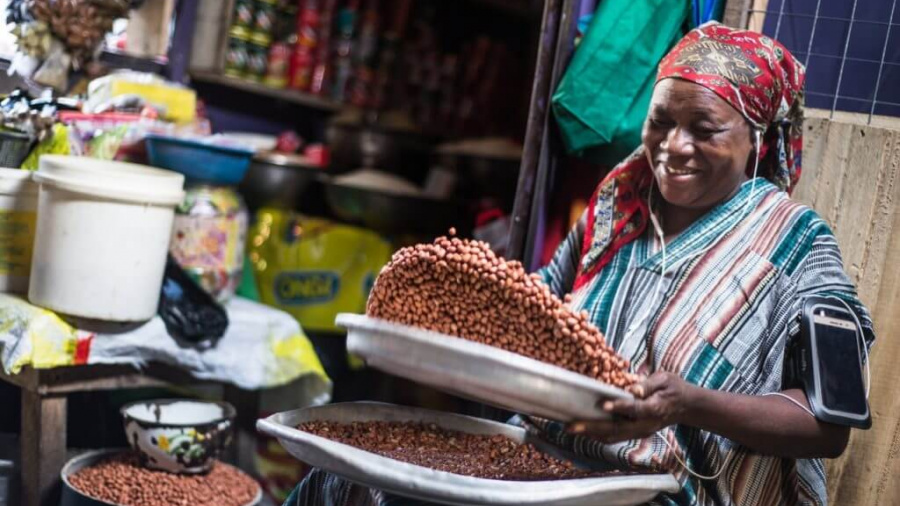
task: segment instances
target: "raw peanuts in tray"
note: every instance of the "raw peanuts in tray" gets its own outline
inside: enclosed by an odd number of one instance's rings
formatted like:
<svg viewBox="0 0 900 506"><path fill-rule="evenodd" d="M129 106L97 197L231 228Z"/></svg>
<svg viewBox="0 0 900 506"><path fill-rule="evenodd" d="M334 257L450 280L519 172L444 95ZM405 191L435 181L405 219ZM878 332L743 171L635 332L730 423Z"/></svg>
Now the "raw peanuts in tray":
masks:
<svg viewBox="0 0 900 506"><path fill-rule="evenodd" d="M588 319L587 311L574 312L552 293L537 274L528 274L519 261L507 261L495 254L485 242L441 237L430 244L421 244L399 250L377 278L367 304L367 314L372 317L435 331L490 345L570 370L621 388L632 389L639 377L629 372L629 362L620 357L607 345L601 332Z"/></svg>
<svg viewBox="0 0 900 506"><path fill-rule="evenodd" d="M400 461L451 473L482 478L518 481L551 480L606 476L613 473L603 474L579 469L569 462L563 461L543 453L530 444L520 444L502 435L478 435L443 429L435 425L416 422L395 422L375 421L344 423L320 421L303 423L297 429L328 439Z"/></svg>
<svg viewBox="0 0 900 506"><path fill-rule="evenodd" d="M179 506L187 504L194 506L246 506L256 498L260 486L249 476L229 465L217 461L209 473L200 475L179 475L161 471L150 470L140 466L138 456L132 453L124 453L104 460L90 467L82 469L67 478L72 486L84 494L97 499L124 506Z"/></svg>

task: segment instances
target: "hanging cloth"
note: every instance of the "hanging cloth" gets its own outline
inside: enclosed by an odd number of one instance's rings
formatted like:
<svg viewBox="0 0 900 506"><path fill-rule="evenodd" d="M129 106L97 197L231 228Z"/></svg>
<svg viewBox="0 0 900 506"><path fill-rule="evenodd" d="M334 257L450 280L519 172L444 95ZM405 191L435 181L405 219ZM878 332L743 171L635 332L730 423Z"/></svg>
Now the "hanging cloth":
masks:
<svg viewBox="0 0 900 506"><path fill-rule="evenodd" d="M721 21L724 12L725 0L691 0L691 27L696 28L710 21Z"/></svg>
<svg viewBox="0 0 900 506"><path fill-rule="evenodd" d="M603 0L599 5L588 30L576 51L552 99L553 112L568 153L600 163L615 164L640 144L640 133L655 82L657 64L684 34L691 8L689 0Z"/></svg>

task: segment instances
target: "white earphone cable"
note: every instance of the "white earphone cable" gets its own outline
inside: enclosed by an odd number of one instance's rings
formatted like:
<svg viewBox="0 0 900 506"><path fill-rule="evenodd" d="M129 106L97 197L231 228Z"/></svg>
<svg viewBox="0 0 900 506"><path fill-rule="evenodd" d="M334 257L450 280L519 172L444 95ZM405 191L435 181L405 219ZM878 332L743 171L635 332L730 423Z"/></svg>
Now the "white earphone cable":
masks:
<svg viewBox="0 0 900 506"><path fill-rule="evenodd" d="M631 324L629 328L634 329L643 326L656 304L658 298L662 292L662 286L665 278L667 257L665 236L661 226L654 212L652 203L653 191L652 184L648 198L648 207L650 220L656 235L661 245L661 253L662 257L661 272L656 285L653 296L649 304L647 304L640 318L637 319L636 323Z"/></svg>
<svg viewBox="0 0 900 506"><path fill-rule="evenodd" d="M789 401L808 414L815 419L814 413L800 402L781 392L770 392L762 394L763 397L768 396L777 396L785 399Z"/></svg>
<svg viewBox="0 0 900 506"><path fill-rule="evenodd" d="M632 328L642 326L655 306L657 298L661 292L662 284L666 274L667 267L665 234L652 208L653 187L651 187L648 197L648 206L650 219L661 245L662 262L660 275L654 295L637 325L632 326ZM727 467L734 453L729 453L717 471L711 475L702 475L692 470L688 465L678 454L678 450L669 442L664 433L665 429L657 432L663 440L675 459L688 474L702 480L713 480L718 479ZM750 214L750 204L754 194L759 165L759 152L761 140L761 135L759 129L754 128L755 137L754 166L750 191L745 201L742 218L745 219ZM718 241L713 241L710 245L699 252L691 255L679 261L677 265L684 261L705 253L715 246ZM788 399L796 403L794 399Z"/></svg>
<svg viewBox="0 0 900 506"><path fill-rule="evenodd" d="M754 196L759 166L759 158L758 154L761 142L761 133L758 129L754 129L755 150L754 151L754 168L751 180L751 187L745 201L742 213L742 218L746 218L751 213L750 205ZM683 263L704 254L716 246L719 241L712 241L709 245L698 251L685 256L671 265L667 266L669 270L675 269ZM650 211L651 220L656 227L659 223L654 220L654 215L651 206ZM648 206L650 201L648 197ZM652 188L651 190L651 198L652 196Z"/></svg>
<svg viewBox="0 0 900 506"><path fill-rule="evenodd" d="M691 470L687 464L678 454L678 449L676 449L660 431L659 433L664 442L671 452L673 456L686 472L695 477L702 480L714 480L719 478L726 468L731 459L734 454L733 451L729 453L720 467L717 472L712 475L702 475Z"/></svg>

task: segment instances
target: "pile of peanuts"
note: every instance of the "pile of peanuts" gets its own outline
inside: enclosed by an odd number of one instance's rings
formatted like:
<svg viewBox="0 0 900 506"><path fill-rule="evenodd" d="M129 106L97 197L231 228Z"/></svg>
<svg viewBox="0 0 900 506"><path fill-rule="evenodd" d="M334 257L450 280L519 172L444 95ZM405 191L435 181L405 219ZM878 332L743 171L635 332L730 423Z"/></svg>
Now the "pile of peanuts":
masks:
<svg viewBox="0 0 900 506"><path fill-rule="evenodd" d="M519 261L507 261L495 254L486 242L459 239L452 228L449 237L440 237L430 244L421 244L399 250L379 275L369 297L366 312L368 316L435 331L500 348L569 370L621 388L629 388L637 382L637 376L629 372L629 362L620 357L607 345L601 332L590 322L586 311L574 312L555 296L537 274L528 274Z"/></svg>
<svg viewBox="0 0 900 506"><path fill-rule="evenodd" d="M142 467L136 454L129 452L111 457L68 476L68 480L74 488L86 495L96 499L123 506L245 506L254 500L259 491L259 486L251 477L229 465L217 461L206 475L179 475L161 471L152 470Z"/></svg>
<svg viewBox="0 0 900 506"><path fill-rule="evenodd" d="M435 425L415 422L394 422L374 421L343 423L324 421L302 423L297 429L399 461L451 473L488 479L519 481L554 480L606 476L611 473L601 474L576 468L572 463L560 460L539 451L532 444L521 444L501 435L477 435L443 429Z"/></svg>

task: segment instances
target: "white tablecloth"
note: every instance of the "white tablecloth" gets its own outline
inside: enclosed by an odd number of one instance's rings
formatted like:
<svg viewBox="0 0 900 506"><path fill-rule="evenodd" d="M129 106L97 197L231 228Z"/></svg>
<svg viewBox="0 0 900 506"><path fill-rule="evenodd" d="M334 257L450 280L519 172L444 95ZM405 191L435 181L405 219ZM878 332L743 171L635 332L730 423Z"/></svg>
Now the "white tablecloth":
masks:
<svg viewBox="0 0 900 506"><path fill-rule="evenodd" d="M165 363L182 368L198 379L230 383L249 390L279 386L306 375L314 375L319 381L323 395L329 395L330 383L310 342L295 319L286 313L245 299L235 298L226 304L230 327L214 347L206 349L184 342L178 342L167 334L163 321L158 317L139 325L104 324L102 328L77 329L52 312L32 305L20 298L0 293L0 364L7 373L15 374L25 366L40 368L85 364L131 364L139 367L151 361Z"/></svg>

